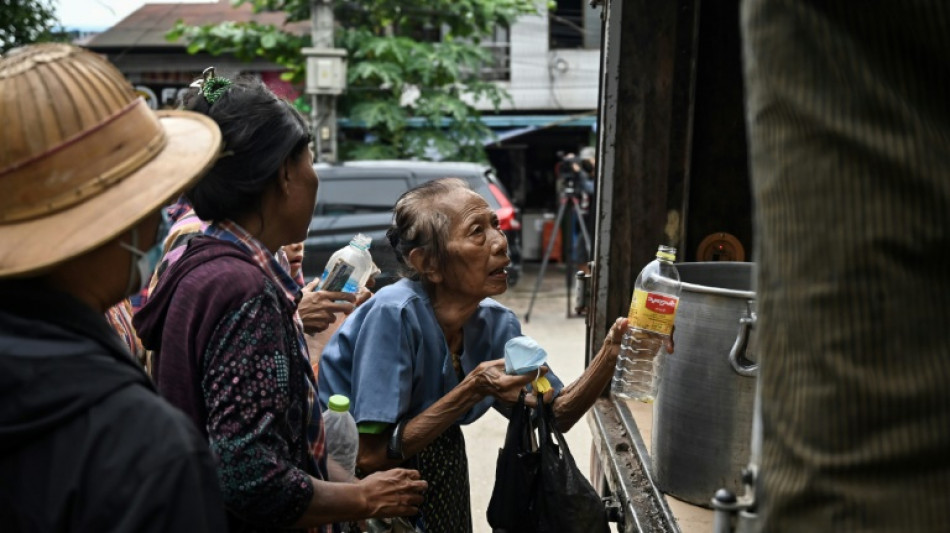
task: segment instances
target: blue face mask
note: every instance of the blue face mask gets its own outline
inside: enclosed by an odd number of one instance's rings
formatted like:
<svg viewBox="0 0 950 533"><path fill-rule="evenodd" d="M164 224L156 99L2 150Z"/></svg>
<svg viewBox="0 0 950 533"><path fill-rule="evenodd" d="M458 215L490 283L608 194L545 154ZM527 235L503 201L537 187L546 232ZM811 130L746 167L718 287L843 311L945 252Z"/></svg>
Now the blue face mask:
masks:
<svg viewBox="0 0 950 533"><path fill-rule="evenodd" d="M537 371L539 367L546 363L547 353L538 343L528 336L521 336L510 339L505 346L505 363L506 373L510 375L519 375Z"/></svg>
<svg viewBox="0 0 950 533"><path fill-rule="evenodd" d="M132 245L120 243L122 247L130 251L137 258L130 268L129 282L126 291L126 295L132 295L139 292L149 284L152 274L161 259L165 240L171 226L171 221L166 210L161 209L161 220L158 227L155 244L148 250L144 252L138 248L138 227L132 228Z"/></svg>

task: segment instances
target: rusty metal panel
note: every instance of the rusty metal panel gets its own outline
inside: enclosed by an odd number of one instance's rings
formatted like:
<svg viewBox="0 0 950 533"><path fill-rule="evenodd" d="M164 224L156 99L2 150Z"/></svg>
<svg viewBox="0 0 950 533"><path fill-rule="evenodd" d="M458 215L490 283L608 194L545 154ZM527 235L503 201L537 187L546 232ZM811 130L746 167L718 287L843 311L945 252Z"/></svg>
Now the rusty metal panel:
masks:
<svg viewBox="0 0 950 533"><path fill-rule="evenodd" d="M593 434L593 446L602 466L609 490L619 501L624 516L619 530L629 533L679 533L680 529L663 495L655 485L651 473L650 458L633 417L625 404L606 398L600 398L587 415Z"/></svg>

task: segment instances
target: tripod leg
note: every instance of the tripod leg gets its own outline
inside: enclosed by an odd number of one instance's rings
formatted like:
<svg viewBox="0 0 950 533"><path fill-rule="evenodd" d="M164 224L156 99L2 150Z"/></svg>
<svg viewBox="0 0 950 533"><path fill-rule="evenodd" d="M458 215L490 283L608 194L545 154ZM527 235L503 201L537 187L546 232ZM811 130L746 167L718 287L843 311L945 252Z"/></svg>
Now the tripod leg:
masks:
<svg viewBox="0 0 950 533"><path fill-rule="evenodd" d="M576 274L576 270L572 270L577 255L576 251L577 243L574 235L575 229L574 223L578 225L581 231L588 260L591 256L591 247L590 238L577 197L571 196L570 199L572 206L572 219L569 224L571 229L571 240L569 266L566 271L566 277L567 305L566 316L570 318L575 315L575 311L572 307L573 298L572 285L577 282Z"/></svg>
<svg viewBox="0 0 950 533"><path fill-rule="evenodd" d="M528 309L525 315L525 322L530 322L530 316L535 300L538 291L544 276L547 265L556 240L556 232L559 229L565 212L567 199L562 196L553 227L554 229L545 252L543 256L541 265L531 297Z"/></svg>
<svg viewBox="0 0 950 533"><path fill-rule="evenodd" d="M590 235L586 226L582 212L579 206L579 201L575 198L573 201L573 206L577 220L581 229L588 258L590 258L592 250Z"/></svg>

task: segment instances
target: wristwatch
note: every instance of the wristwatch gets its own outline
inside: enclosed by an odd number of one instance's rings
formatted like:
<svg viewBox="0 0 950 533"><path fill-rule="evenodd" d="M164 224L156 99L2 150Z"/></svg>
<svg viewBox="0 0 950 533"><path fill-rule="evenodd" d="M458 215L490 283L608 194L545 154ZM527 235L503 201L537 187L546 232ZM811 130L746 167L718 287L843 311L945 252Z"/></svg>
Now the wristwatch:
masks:
<svg viewBox="0 0 950 533"><path fill-rule="evenodd" d="M387 445L387 458L395 460L402 461L406 460L403 451L402 441L403 437L403 433L407 420L403 419L398 421L394 427Z"/></svg>

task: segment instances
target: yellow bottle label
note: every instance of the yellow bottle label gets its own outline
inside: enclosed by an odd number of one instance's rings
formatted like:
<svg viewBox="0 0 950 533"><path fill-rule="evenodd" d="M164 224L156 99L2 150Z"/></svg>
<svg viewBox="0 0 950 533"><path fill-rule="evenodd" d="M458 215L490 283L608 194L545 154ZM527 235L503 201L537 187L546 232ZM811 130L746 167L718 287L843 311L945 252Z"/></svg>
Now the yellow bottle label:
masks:
<svg viewBox="0 0 950 533"><path fill-rule="evenodd" d="M653 331L666 335L671 333L679 300L677 297L658 293L652 293L635 289L628 316L631 326Z"/></svg>

